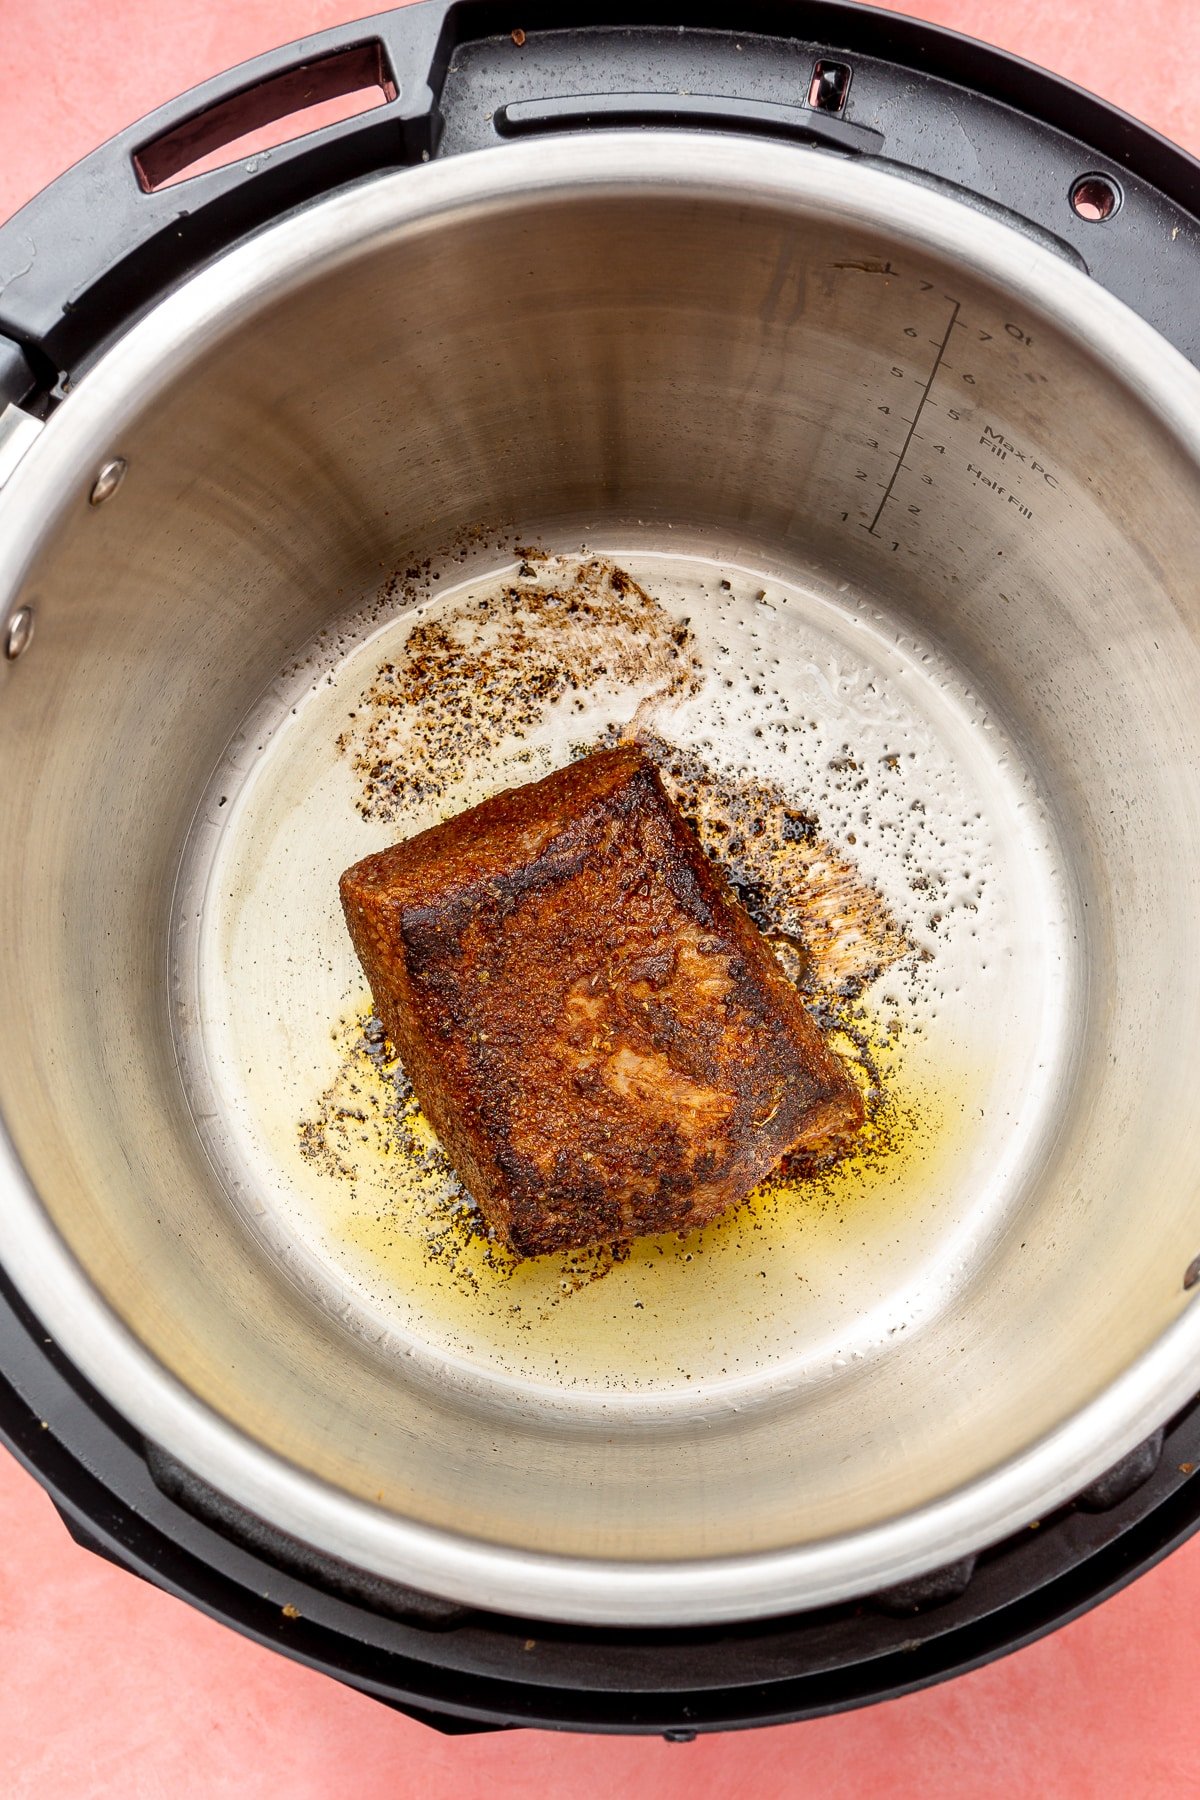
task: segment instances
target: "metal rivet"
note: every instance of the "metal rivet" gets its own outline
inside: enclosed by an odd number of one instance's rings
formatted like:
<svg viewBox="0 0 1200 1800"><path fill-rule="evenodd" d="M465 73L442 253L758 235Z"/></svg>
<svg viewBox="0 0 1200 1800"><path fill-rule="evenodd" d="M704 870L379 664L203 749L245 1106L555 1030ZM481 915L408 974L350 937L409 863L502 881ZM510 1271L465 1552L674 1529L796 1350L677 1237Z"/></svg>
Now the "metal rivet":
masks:
<svg viewBox="0 0 1200 1800"><path fill-rule="evenodd" d="M34 629L34 613L32 607L26 605L17 609L10 618L6 627L4 643L4 653L7 660L13 661L20 657L27 648L32 640Z"/></svg>
<svg viewBox="0 0 1200 1800"><path fill-rule="evenodd" d="M115 493L121 484L127 471L127 463L124 458L116 457L108 461L101 466L90 493L89 500L92 506L100 506Z"/></svg>

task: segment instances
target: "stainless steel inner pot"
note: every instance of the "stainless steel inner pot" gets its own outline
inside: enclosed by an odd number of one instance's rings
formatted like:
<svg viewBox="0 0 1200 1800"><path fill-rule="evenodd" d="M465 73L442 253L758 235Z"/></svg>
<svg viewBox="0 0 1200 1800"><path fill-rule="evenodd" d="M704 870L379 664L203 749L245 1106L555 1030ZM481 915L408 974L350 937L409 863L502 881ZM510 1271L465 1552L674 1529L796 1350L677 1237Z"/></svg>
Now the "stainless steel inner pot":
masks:
<svg viewBox="0 0 1200 1800"><path fill-rule="evenodd" d="M168 297L116 344L53 415L0 493L0 596L35 610L35 641L4 673L0 1099L6 1124L0 1256L51 1335L125 1417L217 1487L283 1528L362 1567L483 1606L589 1623L702 1621L779 1613L875 1589L950 1560L1040 1516L1118 1458L1195 1391L1200 1329L1183 1277L1200 1244L1195 1046L1199 1017L1200 375L1068 261L952 198L819 152L695 135L617 133L506 147L371 181L264 231ZM975 709L974 754L1038 832L1032 867L1055 899L1055 971L1041 1037L994 1045L1015 1079L1011 1156L956 1193L952 1244L930 1224L925 1260L895 1273L878 1222L847 1242L839 1299L848 1320L922 1287L910 1325L853 1355L783 1359L729 1389L632 1394L588 1398L452 1367L351 1321L263 1235L251 1164L235 1179L213 1148L188 1052L194 996L180 959L205 891L198 844L221 839L213 771L273 753L246 723L287 716L284 676L395 567L436 552L480 519L508 521L551 544L635 544L778 573L848 634L856 617ZM1034 902L1010 945L1013 984L1048 966ZM120 456L129 472L103 505L89 503L98 469ZM305 956L263 924L263 955Z"/></svg>

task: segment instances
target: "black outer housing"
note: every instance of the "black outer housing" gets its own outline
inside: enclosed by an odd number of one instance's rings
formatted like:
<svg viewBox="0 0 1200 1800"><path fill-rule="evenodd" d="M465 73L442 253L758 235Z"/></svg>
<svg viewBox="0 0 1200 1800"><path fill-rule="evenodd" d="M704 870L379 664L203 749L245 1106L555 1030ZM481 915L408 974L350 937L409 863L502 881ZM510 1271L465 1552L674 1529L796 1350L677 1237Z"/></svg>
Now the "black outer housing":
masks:
<svg viewBox="0 0 1200 1800"><path fill-rule="evenodd" d="M726 12L700 3L591 0L563 30L558 0L500 6L496 0L433 0L302 39L190 91L83 159L0 229L0 395L44 416L107 345L181 279L244 236L326 193L379 172L529 134L630 124L765 133L794 142L797 154L861 155L1003 217L1084 268L1200 365L1200 163L1107 104L1020 60L936 27L836 0L752 5L731 31ZM0 1274L0 1437L48 1491L77 1541L252 1637L447 1732L533 1726L691 1738L697 1731L786 1722L891 1698L982 1664L1056 1629L1158 1561L1200 1525L1200 1399L1072 1505L985 1552L870 1601L733 1626L674 1630L584 1630L470 1610L372 1578L319 1554L236 1508L138 1436L71 1366ZM136 182L134 155L238 94L307 65L375 39L398 92L379 108L261 155L148 194ZM853 73L844 115L823 114L805 106L816 61L849 63ZM1070 206L1070 189L1085 172L1115 180L1122 204L1102 225L1082 221Z"/></svg>

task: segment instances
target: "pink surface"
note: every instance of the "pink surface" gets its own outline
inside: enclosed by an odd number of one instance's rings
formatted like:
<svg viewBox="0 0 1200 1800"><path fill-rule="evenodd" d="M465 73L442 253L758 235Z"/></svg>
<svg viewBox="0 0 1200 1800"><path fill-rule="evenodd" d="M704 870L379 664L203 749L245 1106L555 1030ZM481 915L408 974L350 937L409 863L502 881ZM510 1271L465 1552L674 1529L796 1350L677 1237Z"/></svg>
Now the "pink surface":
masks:
<svg viewBox="0 0 1200 1800"><path fill-rule="evenodd" d="M955 1683L860 1714L683 1745L523 1734L447 1740L249 1643L73 1546L41 1491L0 1452L0 1792L17 1800L84 1800L90 1796L353 1796L355 1800L440 1800L547 1791L557 1796L819 1796L821 1800L869 1800L875 1796L1156 1796L1200 1792L1194 1723L1200 1659L1200 1539L1113 1601L1045 1642ZM352 14L353 0L128 1L107 10L76 0L0 0L0 218L113 131L179 91L249 55ZM1200 7L1174 0L924 0L923 15L1014 50L1104 94L1192 149L1200 151Z"/></svg>

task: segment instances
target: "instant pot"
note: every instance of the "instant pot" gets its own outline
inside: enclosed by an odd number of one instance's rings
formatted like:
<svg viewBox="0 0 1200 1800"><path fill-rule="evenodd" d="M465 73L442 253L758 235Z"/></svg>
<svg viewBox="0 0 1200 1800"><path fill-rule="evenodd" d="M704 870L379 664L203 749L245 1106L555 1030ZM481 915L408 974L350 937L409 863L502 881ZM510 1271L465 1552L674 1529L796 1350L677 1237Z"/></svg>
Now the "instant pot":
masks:
<svg viewBox="0 0 1200 1800"><path fill-rule="evenodd" d="M1168 1552L1197 1525L1200 1194L1194 1078L1200 912L1200 168L1111 107L1026 64L925 24L845 4L575 12L434 0L301 40L187 93L82 161L0 229L0 615L4 622L0 1427L80 1542L258 1639L449 1732L532 1725L687 1736L867 1704L967 1669L1060 1625ZM780 687L848 723L888 721L900 758L918 718L980 851L960 904L978 910L977 986L947 983L943 1006L974 1047L948 1160L904 1218L854 1220L806 1300L765 1283L729 1330L727 1368L623 1384L618 1339L600 1382L557 1386L360 1303L336 1264L290 1245L240 1067L213 1049L235 1000L260 1007L242 1061L283 1066L302 1052L278 1021L274 971L306 954L290 905L342 846L327 838L311 740L292 721L379 624L379 583L405 566L457 581L502 567L505 530L540 545L667 557L792 601L770 639ZM212 167L244 133L353 94L369 108Z"/></svg>

